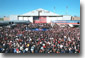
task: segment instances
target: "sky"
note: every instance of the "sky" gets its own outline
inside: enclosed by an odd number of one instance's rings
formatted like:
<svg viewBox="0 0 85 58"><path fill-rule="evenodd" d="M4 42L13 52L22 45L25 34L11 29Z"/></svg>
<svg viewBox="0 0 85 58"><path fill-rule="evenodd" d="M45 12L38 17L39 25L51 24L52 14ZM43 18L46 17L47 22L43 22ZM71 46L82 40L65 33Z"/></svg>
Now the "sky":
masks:
<svg viewBox="0 0 85 58"><path fill-rule="evenodd" d="M0 17L8 16L13 15L17 15L26 13L30 11L35 10L40 8L51 11L56 13L57 14L64 15L68 14L67 15L77 16L80 17L80 0L0 0ZM55 11L54 9L55 7Z"/></svg>

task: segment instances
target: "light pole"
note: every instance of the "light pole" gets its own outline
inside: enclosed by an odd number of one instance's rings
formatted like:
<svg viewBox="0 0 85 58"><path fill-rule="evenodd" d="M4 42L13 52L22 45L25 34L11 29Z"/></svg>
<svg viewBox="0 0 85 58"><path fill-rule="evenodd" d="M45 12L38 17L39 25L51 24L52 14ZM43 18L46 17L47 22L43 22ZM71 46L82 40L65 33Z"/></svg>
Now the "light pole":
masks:
<svg viewBox="0 0 85 58"><path fill-rule="evenodd" d="M66 15L68 15L68 6L66 6Z"/></svg>

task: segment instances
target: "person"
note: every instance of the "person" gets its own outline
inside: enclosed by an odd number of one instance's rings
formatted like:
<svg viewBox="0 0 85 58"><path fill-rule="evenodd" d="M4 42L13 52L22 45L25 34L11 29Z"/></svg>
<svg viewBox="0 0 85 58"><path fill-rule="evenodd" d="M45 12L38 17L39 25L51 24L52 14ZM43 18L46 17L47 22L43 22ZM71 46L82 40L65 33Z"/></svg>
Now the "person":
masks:
<svg viewBox="0 0 85 58"><path fill-rule="evenodd" d="M79 27L73 27L73 28L67 25L64 27L59 26L61 25L54 24L52 27L51 24L45 23L38 23L40 24L36 23L37 24L33 23L28 23L30 24L25 25L27 24L16 24L16 26L12 28L12 27L9 28L4 26L3 28L0 28L0 53L80 53L80 31ZM48 29L46 30L37 30L39 31L33 30L37 28L38 29Z"/></svg>

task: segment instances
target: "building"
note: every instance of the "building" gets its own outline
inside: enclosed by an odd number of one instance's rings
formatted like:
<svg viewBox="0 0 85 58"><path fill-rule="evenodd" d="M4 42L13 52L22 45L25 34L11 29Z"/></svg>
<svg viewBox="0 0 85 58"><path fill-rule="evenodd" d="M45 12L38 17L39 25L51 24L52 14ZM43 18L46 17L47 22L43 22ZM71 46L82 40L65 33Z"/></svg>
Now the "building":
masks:
<svg viewBox="0 0 85 58"><path fill-rule="evenodd" d="M38 9L37 9L24 14L18 15L11 15L10 18L11 21L17 20L20 21L24 21L22 20L26 21L29 21L33 23L49 23L56 20L71 20L72 18L72 16L66 15L60 15L47 10L41 9L42 8Z"/></svg>
<svg viewBox="0 0 85 58"><path fill-rule="evenodd" d="M80 17L78 17L74 16L73 18L72 16L72 20L80 20Z"/></svg>
<svg viewBox="0 0 85 58"><path fill-rule="evenodd" d="M4 16L3 20L4 18L4 21L9 21L11 19L8 17Z"/></svg>

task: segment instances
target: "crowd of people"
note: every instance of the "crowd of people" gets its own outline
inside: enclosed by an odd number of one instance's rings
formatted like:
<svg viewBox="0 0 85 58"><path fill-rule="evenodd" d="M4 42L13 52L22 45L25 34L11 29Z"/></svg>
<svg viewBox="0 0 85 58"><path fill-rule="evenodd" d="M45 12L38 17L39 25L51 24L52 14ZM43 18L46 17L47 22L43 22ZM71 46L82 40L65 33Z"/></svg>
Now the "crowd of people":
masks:
<svg viewBox="0 0 85 58"><path fill-rule="evenodd" d="M43 23L37 24L31 23L26 25L24 24L17 24L17 25L13 27L9 27L9 28L5 26L4 28L4 25L1 29L0 27L0 53L80 53L80 28L78 27L71 27L67 25L68 26L63 27L59 26L60 25L55 24L52 26L51 24ZM45 28L49 28L49 29L45 31L43 31L39 30L41 31L30 30L33 28L38 28L40 29Z"/></svg>

